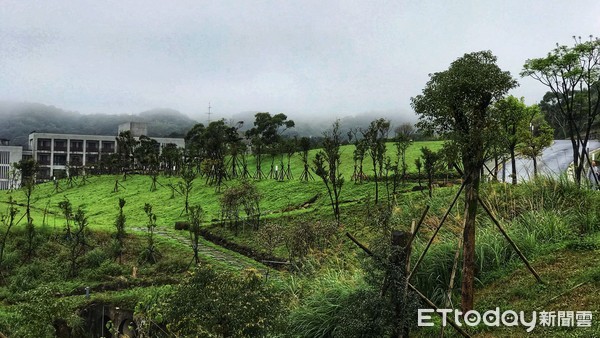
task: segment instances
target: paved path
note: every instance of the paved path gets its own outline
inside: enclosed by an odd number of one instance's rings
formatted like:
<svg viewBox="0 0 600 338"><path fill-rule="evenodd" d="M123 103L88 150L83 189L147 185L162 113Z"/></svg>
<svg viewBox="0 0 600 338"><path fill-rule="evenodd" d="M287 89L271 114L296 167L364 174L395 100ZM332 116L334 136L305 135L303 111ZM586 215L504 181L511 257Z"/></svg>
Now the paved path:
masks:
<svg viewBox="0 0 600 338"><path fill-rule="evenodd" d="M269 268L248 258L248 261L241 259L238 255L234 254L223 248L215 248L213 243L211 246L205 239L200 238L198 251L201 258L205 257L212 261L216 261L240 270L248 268L255 268L263 271ZM188 250L189 259L191 260L193 256L192 246L192 242L188 231L178 231L158 226L155 230L155 235L165 238L172 239L184 245ZM147 228L143 227L135 227L130 229L145 235ZM273 273L272 269L268 269Z"/></svg>
<svg viewBox="0 0 600 338"><path fill-rule="evenodd" d="M555 140L552 145L544 150L542 155L538 160L538 173L553 177L557 177L566 172L573 161L571 140ZM529 159L521 158L517 158L516 162L517 174L517 178L519 182L528 180L533 177L533 162ZM600 149L600 141L590 140L588 143L588 148L590 152L594 152ZM512 171L512 166L509 159L506 163L506 181L511 182L510 174ZM499 179L503 178L501 169L500 168ZM587 171L588 167L586 164L585 168ZM596 158L600 157L596 154Z"/></svg>

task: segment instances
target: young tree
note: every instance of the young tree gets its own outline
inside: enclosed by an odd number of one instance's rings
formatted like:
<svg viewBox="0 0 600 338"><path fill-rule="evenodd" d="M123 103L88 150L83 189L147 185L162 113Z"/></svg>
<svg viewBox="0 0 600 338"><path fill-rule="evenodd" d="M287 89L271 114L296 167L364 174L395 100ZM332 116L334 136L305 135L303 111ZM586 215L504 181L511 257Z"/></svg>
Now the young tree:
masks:
<svg viewBox="0 0 600 338"><path fill-rule="evenodd" d="M294 120L288 120L286 115L281 113L271 116L269 112L256 113L255 115L254 127L246 131L246 136L251 142L252 148L256 161L256 172L253 178L260 179L265 178L261 168L262 156L265 152L269 152L273 155L278 143L280 142L282 135L286 130L295 126ZM274 172L273 165L274 157L272 157L271 172Z"/></svg>
<svg viewBox="0 0 600 338"><path fill-rule="evenodd" d="M527 119L528 123L527 128L521 128L519 137L522 142L517 149L519 153L531 159L533 164L534 176L538 175L537 158L542 155L543 150L552 144L554 132L552 128L541 113L539 106L534 105L527 108Z"/></svg>
<svg viewBox="0 0 600 338"><path fill-rule="evenodd" d="M71 221L73 217L73 214L72 207L71 203L66 196L65 196L63 201L59 202L58 205L59 209L62 211L63 215L65 218L65 239L67 240L71 240L72 236L71 229Z"/></svg>
<svg viewBox="0 0 600 338"><path fill-rule="evenodd" d="M122 256L124 249L124 240L126 235L125 230L126 221L126 217L123 211L123 209L126 203L125 199L119 197L119 213L115 221L115 225L116 231L114 236L115 238L115 253L119 261L119 265L122 261Z"/></svg>
<svg viewBox="0 0 600 338"><path fill-rule="evenodd" d="M204 212L200 205L195 205L190 207L189 220L190 222L189 229L191 241L192 241L193 257L195 264L199 264L199 244L201 225L203 220Z"/></svg>
<svg viewBox="0 0 600 338"><path fill-rule="evenodd" d="M588 163L586 161L588 142L591 136L592 127L600 115L600 88L598 84L600 80L600 39L591 37L587 42L580 39L575 39L575 44L571 47L559 45L549 53L546 57L530 59L526 61L520 76L529 76L548 87L554 96L554 102L560 113L560 117L566 126L572 147L576 182L581 185L584 169Z"/></svg>
<svg viewBox="0 0 600 338"><path fill-rule="evenodd" d="M502 98L510 89L515 87L517 83L508 72L501 70L496 63L497 58L488 50L466 54L453 62L447 70L432 74L421 95L411 98L412 106L420 117L419 127L424 130L437 133L453 140L460 151L464 170L463 177L465 188L465 218L463 237L463 265L462 272L461 305L464 312L473 309L475 258L475 226L478 204L478 196L481 172L491 144L491 134L497 131L489 129L493 126L489 105Z"/></svg>
<svg viewBox="0 0 600 338"><path fill-rule="evenodd" d="M138 145L138 141L132 136L131 131L123 131L116 137L117 147L117 153L119 164L120 169L125 173L124 180L126 180L126 174L128 170L133 168L134 160L134 151Z"/></svg>
<svg viewBox="0 0 600 338"><path fill-rule="evenodd" d="M147 246L142 253L141 258L140 256L142 262L146 262L152 264L157 263L159 254L154 242L154 233L156 226L156 221L157 217L152 211L152 205L146 203L144 207L144 211L148 217L147 230Z"/></svg>
<svg viewBox="0 0 600 338"><path fill-rule="evenodd" d="M428 182L429 197L432 197L433 184L434 176L439 166L440 154L436 152L431 150L427 147L422 147L421 149L424 167L427 176Z"/></svg>
<svg viewBox="0 0 600 338"><path fill-rule="evenodd" d="M161 166L162 166L165 173L170 176L177 173L180 166L183 153L182 149L178 148L176 144L170 143L164 145L161 152L160 157Z"/></svg>
<svg viewBox="0 0 600 338"><path fill-rule="evenodd" d="M369 127L366 131L362 131L363 136L366 143L367 151L372 161L374 175L373 176L375 184L375 204L378 204L379 186L378 182L382 175L385 155L386 151L386 142L390 126L390 121L381 118L374 121L372 121Z"/></svg>
<svg viewBox="0 0 600 338"><path fill-rule="evenodd" d="M196 169L194 167L193 163L186 163L182 168L180 173L182 180L178 182L178 190L184 197L184 207L180 215L186 214L187 216L189 209L189 196L191 192L193 187L193 183L197 175Z"/></svg>
<svg viewBox="0 0 600 338"><path fill-rule="evenodd" d="M413 142L412 137L414 133L414 128L412 124L408 123L404 123L395 129L396 136L394 141L396 148L397 155L400 160L401 169L403 182L407 181L406 180L406 175L408 167L406 160L406 152L407 150Z"/></svg>
<svg viewBox="0 0 600 338"><path fill-rule="evenodd" d="M492 107L492 115L498 128L498 135L500 144L502 149L509 153L511 161L511 172L512 184L517 184L516 151L518 145L521 141L520 136L523 136L519 132L527 123L527 107L524 102L523 98L519 99L511 95L501 99L494 103Z"/></svg>
<svg viewBox="0 0 600 338"><path fill-rule="evenodd" d="M84 255L88 244L87 242L88 222L83 209L80 206L73 217L75 227L74 227L71 238L66 240L66 245L69 249L69 276L73 277L77 275L78 271L78 260Z"/></svg>
<svg viewBox="0 0 600 338"><path fill-rule="evenodd" d="M23 159L16 164L15 168L19 170L22 179L21 186L26 198L26 213L27 223L26 227L27 241L27 257L31 258L34 252L35 227L33 223L33 219L31 216L31 201L36 181L36 175L39 169L38 163L36 161L29 159Z"/></svg>
<svg viewBox="0 0 600 338"><path fill-rule="evenodd" d="M311 143L309 137L302 137L299 141L299 146L301 153L301 157L303 164L303 171L300 176L300 180L306 182L310 180L314 180L314 178L310 172L308 158L308 154L311 148Z"/></svg>
<svg viewBox="0 0 600 338"><path fill-rule="evenodd" d="M330 200L336 222L339 227L340 224L340 211L339 207L341 190L344 182L344 178L340 171L341 159L340 161L341 153L340 149L341 143L341 134L339 128L339 119L332 124L332 130L324 133L323 149L316 154L314 161L314 173L321 178L326 187Z"/></svg>

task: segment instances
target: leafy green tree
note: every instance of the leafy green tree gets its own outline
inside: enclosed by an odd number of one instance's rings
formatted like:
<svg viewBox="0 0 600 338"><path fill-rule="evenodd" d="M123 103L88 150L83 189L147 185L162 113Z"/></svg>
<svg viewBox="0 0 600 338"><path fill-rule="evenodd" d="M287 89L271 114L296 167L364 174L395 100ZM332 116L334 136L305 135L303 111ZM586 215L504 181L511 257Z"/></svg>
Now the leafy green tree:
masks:
<svg viewBox="0 0 600 338"><path fill-rule="evenodd" d="M65 196L63 201L59 202L58 205L59 209L62 211L63 215L65 218L65 239L69 241L72 237L71 226L71 221L73 218L73 214L72 205L71 203L66 196Z"/></svg>
<svg viewBox="0 0 600 338"><path fill-rule="evenodd" d="M372 121L369 127L366 131L362 131L363 136L366 143L367 152L371 158L374 173L373 177L375 184L375 204L378 204L379 190L379 186L378 182L382 176L386 149L386 142L390 126L390 121L382 118Z"/></svg>
<svg viewBox="0 0 600 338"><path fill-rule="evenodd" d="M227 179L227 171L225 161L226 156L230 154L232 147L237 149L237 144L240 140L236 127L231 127L226 125L224 120L212 121L205 129L204 124L197 124L186 136L186 140L192 154L196 157L201 159L203 172L206 176L207 183L216 185L218 192L223 181Z"/></svg>
<svg viewBox="0 0 600 338"><path fill-rule="evenodd" d="M311 148L311 140L307 137L302 137L299 141L299 145L301 158L303 163L303 171L300 176L300 180L306 182L310 180L314 180L314 178L310 172L310 168L308 158L308 154Z"/></svg>
<svg viewBox="0 0 600 338"><path fill-rule="evenodd" d="M503 149L509 153L511 161L512 173L511 171L512 184L517 184L516 151L518 145L521 141L522 134L518 132L527 125L527 107L524 102L523 98L519 99L511 95L495 102L492 107L492 115L498 127L498 137Z"/></svg>
<svg viewBox="0 0 600 338"><path fill-rule="evenodd" d="M146 203L144 207L144 211L148 217L147 228L147 246L143 251L140 258L142 263L148 263L153 264L157 262L159 257L159 253L155 245L154 238L154 233L156 226L156 221L157 217L152 210L152 205Z"/></svg>
<svg viewBox="0 0 600 338"><path fill-rule="evenodd" d="M222 220L222 223L229 222L229 226L234 228L236 236L238 234L240 221L242 220L240 216L241 211L244 211L245 215L244 224L249 223L255 230L259 230L261 212L260 203L262 197L256 186L245 179L239 185L228 188L223 194L220 199Z"/></svg>
<svg viewBox="0 0 600 338"><path fill-rule="evenodd" d="M132 135L130 130L120 132L116 138L117 146L117 155L120 169L126 174L129 169L133 169L134 159L134 153L139 143ZM125 174L124 179L127 179Z"/></svg>
<svg viewBox="0 0 600 338"><path fill-rule="evenodd" d="M433 184L435 174L438 170L440 159L440 154L436 152L431 150L427 147L422 147L421 149L423 161L423 165L427 176L428 182L429 197L432 198Z"/></svg>
<svg viewBox="0 0 600 338"><path fill-rule="evenodd" d="M344 178L340 170L341 160L341 153L340 149L341 143L341 134L339 128L339 119L333 123L331 130L324 133L323 149L317 153L313 162L315 174L321 178L327 190L330 200L336 222L339 227L340 224L340 211L339 207L341 190L344 182Z"/></svg>
<svg viewBox="0 0 600 338"><path fill-rule="evenodd" d="M534 176L538 175L537 160L541 155L544 149L551 145L552 145L554 132L552 128L541 113L539 106L535 105L527 107L527 117L528 123L527 128L523 128L519 131L520 135L519 137L522 141L519 145L517 150L521 154L531 159L533 164L534 172Z"/></svg>
<svg viewBox="0 0 600 338"><path fill-rule="evenodd" d="M406 152L407 150L413 142L414 128L412 124L408 123L404 123L395 129L395 136L394 143L396 148L397 156L400 161L402 175L402 179L405 183L408 166L406 162Z"/></svg>
<svg viewBox="0 0 600 338"><path fill-rule="evenodd" d="M562 123L566 126L571 143L576 182L581 185L584 169L587 164L586 153L591 134L592 128L600 115L600 88L598 84L600 80L600 39L591 37L587 42L580 39L575 39L575 44L571 47L563 45L557 45L546 57L530 59L526 61L520 76L528 76L538 81L549 88L554 97L553 102L558 109Z"/></svg>
<svg viewBox="0 0 600 338"><path fill-rule="evenodd" d="M421 95L412 98L412 107L420 115L419 128L431 133L435 132L455 142L461 155L464 170L463 177L465 188L465 219L463 235L463 265L462 272L461 305L464 312L473 309L475 262L475 224L478 206L478 198L481 172L494 138L491 134L497 132L493 128L493 117L489 108L492 103L502 98L510 89L515 87L517 83L508 72L501 70L496 63L497 58L489 51L480 51L466 54L453 62L447 70L432 74Z"/></svg>
<svg viewBox="0 0 600 338"><path fill-rule="evenodd" d="M271 114L267 112L256 113L255 116L254 127L246 131L246 137L250 140L252 148L256 161L256 172L253 178L260 179L265 178L265 176L261 169L262 159L262 155L269 151L273 155L273 151L278 148L278 144L282 138L282 134L287 130L295 126L295 122L292 120L288 120L286 115L282 113L271 116ZM273 156L271 168L273 166L274 157ZM273 167L270 171L273 172Z"/></svg>
<svg viewBox="0 0 600 338"><path fill-rule="evenodd" d="M136 312L148 322L163 324L167 335L171 337L264 337L276 334L286 313L285 298L283 293L269 284L254 270L247 270L240 274L226 271L219 271L207 265L201 265L181 284L168 293L162 291L154 297L137 305Z"/></svg>
<svg viewBox="0 0 600 338"><path fill-rule="evenodd" d="M182 149L178 148L176 144L169 143L163 146L162 151L160 155L160 161L164 169L164 171L168 176L175 174L179 169L183 155Z"/></svg>
<svg viewBox="0 0 600 338"><path fill-rule="evenodd" d="M133 155L138 167L144 171L149 172L153 170L158 170L159 161L160 153L160 144L155 140L147 136L143 135L139 137L138 146L133 150Z"/></svg>
<svg viewBox="0 0 600 338"><path fill-rule="evenodd" d="M177 187L179 192L184 196L184 207L180 215L186 214L187 216L189 209L189 197L191 192L193 188L193 183L197 176L197 172L193 164L194 163L187 163L183 165L180 174L182 181L176 182L178 183Z"/></svg>
<svg viewBox="0 0 600 338"><path fill-rule="evenodd" d="M84 211L80 206L73 216L74 226L72 237L66 239L65 244L69 250L69 276L73 277L78 275L79 259L85 254L87 246L88 221Z"/></svg>
<svg viewBox="0 0 600 338"><path fill-rule="evenodd" d="M19 170L21 174L21 186L26 198L26 216L27 222L26 226L27 240L27 255L28 259L32 257L34 253L35 228L31 214L31 201L36 182L36 175L39 169L39 166L37 162L31 159L23 159L16 164L15 168Z"/></svg>

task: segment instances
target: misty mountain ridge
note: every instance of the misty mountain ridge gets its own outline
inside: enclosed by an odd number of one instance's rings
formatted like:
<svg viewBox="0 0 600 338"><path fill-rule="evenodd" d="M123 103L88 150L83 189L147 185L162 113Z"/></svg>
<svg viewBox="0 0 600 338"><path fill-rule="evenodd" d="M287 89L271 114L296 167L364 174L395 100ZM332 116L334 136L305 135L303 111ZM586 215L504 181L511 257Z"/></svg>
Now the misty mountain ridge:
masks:
<svg viewBox="0 0 600 338"><path fill-rule="evenodd" d="M28 134L34 131L39 132L74 134L105 135L117 135L118 125L127 122L148 122L148 136L159 137L182 137L196 122L185 115L173 109L156 109L145 111L135 115L125 114L82 114L78 112L65 110L52 106L35 103L0 102L0 138L8 139L11 145L26 145L28 141Z"/></svg>
<svg viewBox="0 0 600 338"><path fill-rule="evenodd" d="M34 131L39 132L74 134L105 135L117 135L118 125L127 122L148 122L148 136L155 137L181 137L197 123L202 123L206 125L207 121L197 121L176 110L168 108L161 108L153 109L134 114L84 114L38 103L0 101L0 138L8 139L11 145L26 145L28 141L28 134ZM405 114L393 111L376 111L341 117L331 114L322 114L317 117L296 116L285 112L289 119L295 120L296 127L285 133L290 136L307 136L320 137L325 130L329 129L335 119L339 118L342 132L344 133L351 128L366 128L373 119L382 118L389 119L392 123L392 128L406 122L414 123L414 118L407 118ZM253 127L254 115L259 111L248 111L232 115L230 118L224 118L227 123L234 124L243 120L242 132ZM220 119L216 115L213 120Z"/></svg>

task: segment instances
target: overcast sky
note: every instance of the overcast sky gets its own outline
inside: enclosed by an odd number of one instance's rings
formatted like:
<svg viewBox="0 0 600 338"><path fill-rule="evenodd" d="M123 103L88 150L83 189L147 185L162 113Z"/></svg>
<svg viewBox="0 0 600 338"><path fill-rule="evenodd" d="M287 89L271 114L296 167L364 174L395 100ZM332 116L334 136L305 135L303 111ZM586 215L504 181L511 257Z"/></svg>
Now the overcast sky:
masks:
<svg viewBox="0 0 600 338"><path fill-rule="evenodd" d="M290 116L342 116L371 111L396 111L411 117L410 97L420 93L430 73L447 69L451 62L465 53L489 49L497 56L499 66L519 79L521 86L512 94L525 97L528 103L538 102L546 88L531 79L520 79L518 75L525 59L544 56L556 43L571 44L573 35L600 35L600 1L523 1L370 1L330 0L262 1L173 1L57 1L1 0L0 5L0 100L38 102L84 113L134 113L158 107L171 107L198 119L204 119L209 101L215 114L226 116L245 111L285 112Z"/></svg>

